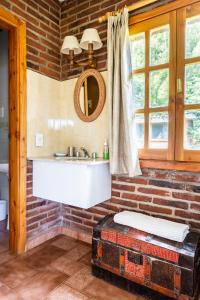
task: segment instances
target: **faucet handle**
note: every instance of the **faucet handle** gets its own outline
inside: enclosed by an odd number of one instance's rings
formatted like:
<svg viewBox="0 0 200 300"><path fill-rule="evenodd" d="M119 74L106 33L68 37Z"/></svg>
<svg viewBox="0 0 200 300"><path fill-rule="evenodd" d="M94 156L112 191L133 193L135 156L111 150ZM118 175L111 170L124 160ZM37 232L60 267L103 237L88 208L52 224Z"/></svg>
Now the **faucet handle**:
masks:
<svg viewBox="0 0 200 300"><path fill-rule="evenodd" d="M82 152L83 150L84 156L84 157L89 158L90 156L88 151L83 147L81 147Z"/></svg>

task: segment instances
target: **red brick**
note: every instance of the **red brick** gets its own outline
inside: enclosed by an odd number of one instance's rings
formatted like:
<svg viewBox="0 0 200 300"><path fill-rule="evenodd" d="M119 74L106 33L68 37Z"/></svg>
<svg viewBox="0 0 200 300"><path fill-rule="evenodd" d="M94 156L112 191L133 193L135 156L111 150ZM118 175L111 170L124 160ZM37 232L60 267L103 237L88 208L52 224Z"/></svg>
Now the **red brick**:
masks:
<svg viewBox="0 0 200 300"><path fill-rule="evenodd" d="M200 202L200 195L193 194L189 193L173 192L172 191L172 196L175 198L185 200L191 201Z"/></svg>
<svg viewBox="0 0 200 300"><path fill-rule="evenodd" d="M112 185L112 189L116 189L121 191L125 190L123 191L129 191L132 192L130 191L134 192L135 190L135 186L130 185L118 184L113 183Z"/></svg>
<svg viewBox="0 0 200 300"><path fill-rule="evenodd" d="M153 200L153 204L154 203L158 205L165 206L169 206L173 208L173 207L178 208L184 209L188 209L188 203L175 200L170 200L158 198L154 198Z"/></svg>
<svg viewBox="0 0 200 300"><path fill-rule="evenodd" d="M122 193L122 194L121 198L126 199L137 201L142 202L150 202L152 201L152 197L146 196L147 195L132 194L126 193Z"/></svg>
<svg viewBox="0 0 200 300"><path fill-rule="evenodd" d="M125 182L138 184L145 185L149 182L148 181L146 178L140 177L128 178L130 177L115 177L114 176L113 181L116 180L122 182L120 181Z"/></svg>
<svg viewBox="0 0 200 300"><path fill-rule="evenodd" d="M43 219L45 220L40 221L40 223L41 225L49 223L56 220L57 223L58 221L58 216L57 215L53 215L53 216Z"/></svg>
<svg viewBox="0 0 200 300"><path fill-rule="evenodd" d="M155 195L166 196L170 196L170 192L165 190L161 190L152 188L148 188L140 187L136 190L139 192L147 194Z"/></svg>
<svg viewBox="0 0 200 300"><path fill-rule="evenodd" d="M190 224L192 228L197 229L199 232L200 228L200 223L189 221L189 225Z"/></svg>
<svg viewBox="0 0 200 300"><path fill-rule="evenodd" d="M154 206L143 204L139 204L139 207L141 210L148 211L161 214L166 214L170 215L172 214L172 210L167 208L162 207Z"/></svg>
<svg viewBox="0 0 200 300"><path fill-rule="evenodd" d="M190 207L192 210L200 211L200 204L198 204L192 203Z"/></svg>
<svg viewBox="0 0 200 300"><path fill-rule="evenodd" d="M75 216L77 216L84 219L91 219L92 217L92 215L87 213L78 211L72 210L71 214Z"/></svg>
<svg viewBox="0 0 200 300"><path fill-rule="evenodd" d="M95 226L97 222L93 221L89 221L87 220L83 222L83 224L89 226L93 228L94 226L94 224Z"/></svg>
<svg viewBox="0 0 200 300"><path fill-rule="evenodd" d="M34 229L38 228L39 224L38 223L34 223L34 224L28 226L27 228L28 232L32 231Z"/></svg>
<svg viewBox="0 0 200 300"><path fill-rule="evenodd" d="M103 208L98 208L94 207L93 209L93 207L89 209L86 211L93 213L93 214L97 214L100 215L105 216L106 212L103 210L101 209Z"/></svg>
<svg viewBox="0 0 200 300"><path fill-rule="evenodd" d="M120 192L114 191L112 191L112 196L116 197L120 197Z"/></svg>
<svg viewBox="0 0 200 300"><path fill-rule="evenodd" d="M29 225L33 223L41 220L46 218L47 216L47 214L41 214L39 215L38 215L34 217L27 220L27 224Z"/></svg>
<svg viewBox="0 0 200 300"><path fill-rule="evenodd" d="M103 218L99 216L94 216L94 220L98 222L99 221Z"/></svg>
<svg viewBox="0 0 200 300"><path fill-rule="evenodd" d="M33 202L37 201L37 198L33 196L29 196L28 198L27 196L27 202Z"/></svg>
<svg viewBox="0 0 200 300"><path fill-rule="evenodd" d="M64 217L65 218L70 221L72 221L78 223L82 223L82 219L80 218L75 217L71 215L65 214Z"/></svg>
<svg viewBox="0 0 200 300"><path fill-rule="evenodd" d="M112 197L111 202L122 206L126 206L127 208L129 207L133 208L137 208L137 204L135 202L123 200L121 198L121 200L119 199L113 198Z"/></svg>
<svg viewBox="0 0 200 300"><path fill-rule="evenodd" d="M10 5L9 1L5 0L1 0L1 5L6 8L9 9L10 9L11 5Z"/></svg>
<svg viewBox="0 0 200 300"><path fill-rule="evenodd" d="M82 224L79 224L71 222L70 224L70 228L71 228L79 232L83 232L87 233L91 235L92 233L92 228Z"/></svg>
<svg viewBox="0 0 200 300"><path fill-rule="evenodd" d="M193 219L199 221L200 221L200 212L199 214L187 211L177 210L175 212L176 217L177 216L183 218L189 219Z"/></svg>

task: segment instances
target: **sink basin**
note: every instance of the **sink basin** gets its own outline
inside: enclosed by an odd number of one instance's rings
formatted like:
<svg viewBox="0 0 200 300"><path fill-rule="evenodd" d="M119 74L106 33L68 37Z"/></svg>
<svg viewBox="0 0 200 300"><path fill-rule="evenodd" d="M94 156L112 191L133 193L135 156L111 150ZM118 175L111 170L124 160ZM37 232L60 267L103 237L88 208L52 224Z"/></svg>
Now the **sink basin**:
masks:
<svg viewBox="0 0 200 300"><path fill-rule="evenodd" d="M83 157L55 157L56 160L60 160L75 161L80 161L84 160L85 161L91 161L92 159L91 158Z"/></svg>

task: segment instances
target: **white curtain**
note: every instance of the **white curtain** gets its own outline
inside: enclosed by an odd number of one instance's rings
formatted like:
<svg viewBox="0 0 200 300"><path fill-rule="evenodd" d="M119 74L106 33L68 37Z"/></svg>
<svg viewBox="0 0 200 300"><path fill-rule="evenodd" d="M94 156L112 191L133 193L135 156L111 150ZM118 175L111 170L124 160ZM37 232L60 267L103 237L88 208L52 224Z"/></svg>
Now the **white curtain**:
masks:
<svg viewBox="0 0 200 300"><path fill-rule="evenodd" d="M134 110L133 85L131 75L132 74L131 57L129 34L128 21L128 10L126 7L123 12L114 17L109 17L108 22L108 84L107 95L109 103L109 136L110 158L110 169L112 174L127 175L131 177L141 175L141 170L139 164L138 153L136 144L136 140L134 118Z"/></svg>

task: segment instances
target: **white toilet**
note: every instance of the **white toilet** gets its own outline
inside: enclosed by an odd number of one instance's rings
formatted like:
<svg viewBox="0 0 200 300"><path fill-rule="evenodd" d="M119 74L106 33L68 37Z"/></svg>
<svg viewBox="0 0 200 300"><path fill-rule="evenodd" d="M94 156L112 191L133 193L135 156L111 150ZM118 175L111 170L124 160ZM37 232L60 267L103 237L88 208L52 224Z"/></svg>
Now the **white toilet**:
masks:
<svg viewBox="0 0 200 300"><path fill-rule="evenodd" d="M6 219L7 215L7 200L4 200L0 199L0 221L4 221Z"/></svg>
<svg viewBox="0 0 200 300"><path fill-rule="evenodd" d="M6 163L0 163L0 221L5 220L9 212L9 207L8 203L9 199L8 188L8 164ZM7 224L7 230L8 228L8 222Z"/></svg>

